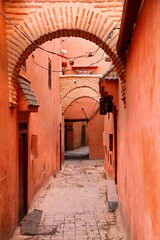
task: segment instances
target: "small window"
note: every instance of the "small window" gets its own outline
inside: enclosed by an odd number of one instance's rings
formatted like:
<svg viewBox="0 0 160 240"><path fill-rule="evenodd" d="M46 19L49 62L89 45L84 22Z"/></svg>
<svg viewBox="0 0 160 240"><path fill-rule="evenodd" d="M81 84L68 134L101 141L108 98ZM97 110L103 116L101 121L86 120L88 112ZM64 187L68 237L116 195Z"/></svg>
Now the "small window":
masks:
<svg viewBox="0 0 160 240"><path fill-rule="evenodd" d="M22 130L27 130L28 128L28 123L26 122L20 122L19 125L19 130L24 131Z"/></svg>
<svg viewBox="0 0 160 240"><path fill-rule="evenodd" d="M109 134L109 151L113 151L113 134Z"/></svg>
<svg viewBox="0 0 160 240"><path fill-rule="evenodd" d="M52 63L49 57L48 62L48 87L51 89L52 73L52 70L51 69Z"/></svg>
<svg viewBox="0 0 160 240"><path fill-rule="evenodd" d="M110 158L109 161L111 166L112 164L112 154L110 152L110 156L109 154Z"/></svg>

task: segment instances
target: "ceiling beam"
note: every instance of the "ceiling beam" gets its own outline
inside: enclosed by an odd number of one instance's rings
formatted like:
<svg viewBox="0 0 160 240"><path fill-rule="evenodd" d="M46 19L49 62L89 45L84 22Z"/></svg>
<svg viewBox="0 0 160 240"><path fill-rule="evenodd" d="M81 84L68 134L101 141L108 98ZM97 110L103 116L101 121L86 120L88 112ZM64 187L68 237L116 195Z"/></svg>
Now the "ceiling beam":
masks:
<svg viewBox="0 0 160 240"><path fill-rule="evenodd" d="M84 122L84 121L88 122L88 119L65 119L65 122Z"/></svg>

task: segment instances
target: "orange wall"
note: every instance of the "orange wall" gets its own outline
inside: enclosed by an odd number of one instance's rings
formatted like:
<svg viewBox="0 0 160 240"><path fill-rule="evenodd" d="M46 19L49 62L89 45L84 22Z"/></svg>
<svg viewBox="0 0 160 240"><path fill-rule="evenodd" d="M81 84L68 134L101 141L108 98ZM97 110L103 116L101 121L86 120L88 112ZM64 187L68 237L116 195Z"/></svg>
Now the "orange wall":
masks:
<svg viewBox="0 0 160 240"><path fill-rule="evenodd" d="M70 58L71 57L75 57L84 55L89 52L93 52L98 49L98 46L92 42L88 40L86 40L82 38L73 37L67 38L68 37L64 37L62 38L61 39L61 49L63 49L67 50L66 56ZM66 70L65 75L69 74L73 74L76 72L72 71L76 68L74 67L86 67L90 65L91 64L93 64L94 65L89 67L94 70L94 74L103 74L106 70L111 64L111 62L107 62L103 60L98 63L95 63L98 61L102 59L104 55L104 51L100 48L99 49L96 53L95 56L87 58L88 57L81 57L74 60L73 70L69 63L68 63L66 69L71 71L67 71ZM63 60L65 62L67 62L64 58ZM97 68L92 68L94 66Z"/></svg>
<svg viewBox="0 0 160 240"><path fill-rule="evenodd" d="M93 99L88 97L84 97L77 99L73 102L70 105L67 109L64 114L64 117L67 119L86 119L86 115L88 119L89 118L90 118L94 112L98 107L99 103ZM82 109L83 107L84 111Z"/></svg>
<svg viewBox="0 0 160 240"><path fill-rule="evenodd" d="M159 105L160 99L160 76L159 72L160 66L160 57L159 50L160 30L159 26L160 12L160 1L149 0L145 1L138 19L133 36L131 46L127 55L127 78L126 109L124 109L121 101L118 118L119 119L118 126L118 182L119 204L121 208L127 229L130 234L130 240L147 240L151 239L156 240L160 239L160 206L159 202L160 196L160 133L160 109Z"/></svg>
<svg viewBox="0 0 160 240"><path fill-rule="evenodd" d="M90 149L90 159L103 159L104 157L103 143L102 132L103 134L104 117L99 115L99 113L97 113L88 123L86 126L86 146L88 142L88 144ZM90 98L80 98L75 101L69 106L64 115L65 119L86 119L86 115L88 119L93 116L99 105L99 103L94 100ZM73 129L75 133L73 137L72 141L75 142L73 148L77 147L79 142L81 145L81 128L79 125L75 124L76 128L74 129ZM81 121L81 126L82 126L83 123ZM83 113L82 109L83 107L84 111Z"/></svg>
<svg viewBox="0 0 160 240"><path fill-rule="evenodd" d="M118 109L119 100L118 97L118 80L107 81L105 80L101 80L100 83L100 88L102 87L105 93L108 93L108 95L112 95L113 97L113 102L117 109Z"/></svg>
<svg viewBox="0 0 160 240"><path fill-rule="evenodd" d="M114 140L115 136L114 125L114 117L113 113L110 113L105 116L104 124L103 141L105 157L105 170L108 176L114 179L115 179L115 147ZM109 134L113 134L113 150L110 149L109 136Z"/></svg>
<svg viewBox="0 0 160 240"><path fill-rule="evenodd" d="M64 163L64 159L65 145L65 128L64 124L65 126L64 121L64 117L62 114L61 119L61 162L62 166Z"/></svg>
<svg viewBox="0 0 160 240"><path fill-rule="evenodd" d="M72 150L83 146L88 146L88 127L86 122L79 121L77 122L66 122L65 124L66 128L65 137L65 150ZM85 134L84 145L82 143L82 126L85 126Z"/></svg>
<svg viewBox="0 0 160 240"><path fill-rule="evenodd" d="M89 147L90 151L89 158L92 159L104 159L103 141L102 134L103 136L103 132L104 118L103 116L98 113L100 112L98 112L93 119L89 121L88 125L89 143Z"/></svg>
<svg viewBox="0 0 160 240"><path fill-rule="evenodd" d="M116 162L115 150L116 151L115 137L116 132L115 127L115 120L116 116L115 115L115 111L117 111L118 107L118 81L116 80L112 81L108 81L102 80L100 84L101 88L104 88L104 93L108 93L108 95L112 95L113 97L113 103L114 107L113 108L113 112L104 116L104 123L103 142L104 149L105 163L105 169L106 173L110 178L114 179L116 178L115 174ZM109 134L113 134L113 149L111 152L109 147L110 146L109 141Z"/></svg>
<svg viewBox="0 0 160 240"><path fill-rule="evenodd" d="M65 142L65 150L73 150L73 122L69 122L65 123L65 140L64 138Z"/></svg>
<svg viewBox="0 0 160 240"><path fill-rule="evenodd" d="M82 122L74 122L73 125L73 149L75 149L81 146L81 136L82 126Z"/></svg>
<svg viewBox="0 0 160 240"><path fill-rule="evenodd" d="M0 87L1 91L0 98L0 140L0 150L1 148L0 155L0 239L3 240L9 239L14 230L16 224L17 216L17 202L18 198L17 185L18 184L17 179L17 134L16 136L17 127L16 110L9 109L8 98L8 87L7 68L6 51L5 53L6 46L5 41L5 37L4 22L2 17L0 15L0 71L1 75L0 82ZM3 1L0 1L0 12L3 12Z"/></svg>
<svg viewBox="0 0 160 240"><path fill-rule="evenodd" d="M29 172L29 203L30 203L35 193L42 184L50 175L59 171L60 167L59 161L60 159L60 118L59 93L59 73L52 73L52 85L51 90L48 86L48 71L38 66L33 62L35 62L47 68L48 68L48 56L52 62L52 69L59 70L59 58L51 54L49 54L40 50L35 50L29 57L27 61L25 74L31 82L32 87L34 91L40 105L39 109L37 113L30 113L29 122L29 164L28 168ZM34 157L31 146L31 141L32 135L37 135L38 139L38 157ZM54 41L45 43L43 47L52 51L59 51L59 41L55 39Z"/></svg>

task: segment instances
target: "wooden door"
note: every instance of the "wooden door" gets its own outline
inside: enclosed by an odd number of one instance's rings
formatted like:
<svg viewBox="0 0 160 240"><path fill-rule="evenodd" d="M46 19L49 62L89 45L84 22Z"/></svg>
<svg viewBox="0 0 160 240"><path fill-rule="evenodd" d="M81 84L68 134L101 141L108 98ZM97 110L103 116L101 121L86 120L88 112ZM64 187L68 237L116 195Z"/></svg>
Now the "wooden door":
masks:
<svg viewBox="0 0 160 240"><path fill-rule="evenodd" d="M115 106L114 109L114 139L115 153L115 182L117 185L117 111Z"/></svg>
<svg viewBox="0 0 160 240"><path fill-rule="evenodd" d="M61 123L60 126L60 170L62 170L62 136Z"/></svg>
<svg viewBox="0 0 160 240"><path fill-rule="evenodd" d="M24 216L27 212L27 201L28 183L28 140L27 133L21 133L20 131L19 136L19 222L21 221Z"/></svg>

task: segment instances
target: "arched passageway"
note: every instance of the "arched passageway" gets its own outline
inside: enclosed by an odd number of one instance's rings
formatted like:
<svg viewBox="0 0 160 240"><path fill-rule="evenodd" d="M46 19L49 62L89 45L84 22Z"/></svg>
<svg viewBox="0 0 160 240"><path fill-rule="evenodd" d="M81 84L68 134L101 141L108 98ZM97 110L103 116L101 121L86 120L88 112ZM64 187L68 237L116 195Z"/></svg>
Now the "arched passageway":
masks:
<svg viewBox="0 0 160 240"><path fill-rule="evenodd" d="M122 88L122 98L125 87L125 72L123 60L119 58L116 52L116 44L118 37L121 12L121 7L115 16L102 10L101 6L95 8L96 3L91 4L87 3L83 4L69 3L64 4L60 3L55 4L51 1L42 1L38 0L34 1L11 1L7 0L5 3L5 15L3 15L6 20L4 26L6 32L7 48L8 72L9 102L11 109L7 109L7 119L11 122L7 125L12 129L12 134L8 134L7 138L11 144L11 149L9 153L9 158L8 162L14 170L13 174L7 169L7 177L8 181L5 185L7 190L11 182L15 187L11 193L7 192L10 196L10 203L12 200L12 205L10 205L9 210L5 219L6 222L5 227L11 226L10 235L12 234L17 222L17 210L19 206L19 200L17 196L18 190L18 174L19 168L17 162L18 143L15 148L15 145L18 141L18 136L17 125L21 126L21 121L23 120L23 124L27 122L28 143L27 147L28 151L28 197L27 202L30 204L37 190L51 174L55 176L60 169L59 163L60 155L61 115L58 103L59 98L51 94L56 88L55 86L51 89L47 82L41 81L41 88L38 87L39 82L35 80L40 71L36 69L36 75L32 76L33 65L30 64L28 79L25 79L28 85L33 82L33 88L38 89L36 92L37 99L40 99L39 115L32 114L28 108L23 111L21 104L19 104L24 96L19 88L18 79L21 67L27 58L32 63L37 56L35 52L31 55L35 49L39 52L43 43L48 44L49 40L72 36L86 39L98 45L112 60L118 73ZM82 90L80 85L75 89L68 89L68 93L63 92L62 101L64 112L72 102L68 100L76 94L78 98L90 95L93 99L97 100L99 96L98 91L95 87L85 83ZM26 114L25 116L27 119L18 118L18 114L21 110ZM4 210L6 205L6 199L4 196L3 201ZM55 56L60 53L54 49ZM43 74L45 80L48 73ZM7 77L3 81L7 83ZM81 89L83 94L78 93ZM55 115L54 122L52 116ZM16 208L11 208L13 204ZM55 109L52 104L56 105ZM57 85L59 81L55 81ZM13 216L11 221L10 216ZM44 56L48 59L48 56Z"/></svg>
<svg viewBox="0 0 160 240"><path fill-rule="evenodd" d="M40 45L47 41L64 36L71 37L69 36L81 37L89 40L95 43L102 48L111 59L118 73L121 82L122 98L125 103L125 70L123 60L119 58L116 52L116 45L118 37L120 20L113 13L113 16L99 11L89 4L86 5L69 3L63 4L50 4L48 3L37 7L38 11L36 13L32 4L29 9L24 3L23 9L28 9L25 14L21 13L19 18L14 15L14 21L12 22L6 20L7 28L6 33L8 48L8 68L9 90L9 102L11 107L17 106L17 79L21 66L30 54ZM11 3L6 4L7 16L11 18L10 7L13 7ZM119 6L119 13L121 10Z"/></svg>
<svg viewBox="0 0 160 240"><path fill-rule="evenodd" d="M102 137L103 133L104 117L99 114L99 101L95 100L88 96L86 97L82 97L74 100L69 106L64 113L65 131L65 159L104 159L104 153Z"/></svg>

